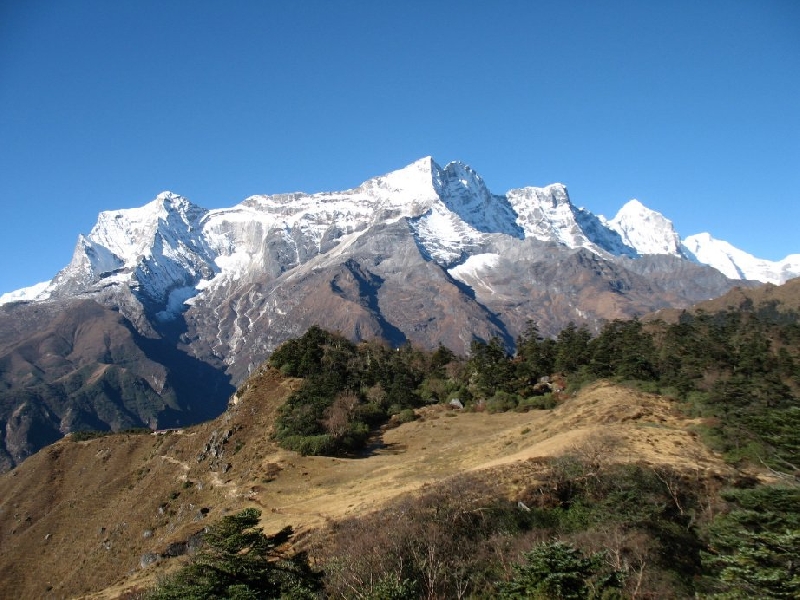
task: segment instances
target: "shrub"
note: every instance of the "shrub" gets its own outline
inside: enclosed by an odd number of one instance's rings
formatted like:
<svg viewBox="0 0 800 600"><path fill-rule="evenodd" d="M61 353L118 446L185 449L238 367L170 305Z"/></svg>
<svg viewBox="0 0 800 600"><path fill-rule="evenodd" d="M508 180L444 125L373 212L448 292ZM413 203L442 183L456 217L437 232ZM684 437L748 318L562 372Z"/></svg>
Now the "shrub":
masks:
<svg viewBox="0 0 800 600"><path fill-rule="evenodd" d="M304 456L316 456L336 453L336 445L332 436L328 434L321 435L301 436L288 436L282 439L282 444L285 448L295 451Z"/></svg>
<svg viewBox="0 0 800 600"><path fill-rule="evenodd" d="M396 419L399 424L412 422L417 419L417 415L415 414L414 410L409 408L402 410L396 415Z"/></svg>
<svg viewBox="0 0 800 600"><path fill-rule="evenodd" d="M551 393L548 393L541 396L535 396L524 398L520 400L517 408L523 410L528 410L532 409L539 410L547 410L555 408L557 405L557 401Z"/></svg>
<svg viewBox="0 0 800 600"><path fill-rule="evenodd" d="M622 587L620 574L604 567L601 552L586 558L579 549L565 543L556 541L539 544L525 554L526 563L514 565L514 578L500 586L500 598L509 600L526 599L556 600L567 599L583 600L589 598L610 598L609 590Z"/></svg>
<svg viewBox="0 0 800 600"><path fill-rule="evenodd" d="M87 441L93 439L104 437L111 435L113 432L109 430L104 431L96 430L81 430L72 432L70 439L74 442Z"/></svg>
<svg viewBox="0 0 800 600"><path fill-rule="evenodd" d="M498 391L490 398L486 402L486 409L491 413L508 411L516 408L519 400L519 397L514 394L502 391Z"/></svg>

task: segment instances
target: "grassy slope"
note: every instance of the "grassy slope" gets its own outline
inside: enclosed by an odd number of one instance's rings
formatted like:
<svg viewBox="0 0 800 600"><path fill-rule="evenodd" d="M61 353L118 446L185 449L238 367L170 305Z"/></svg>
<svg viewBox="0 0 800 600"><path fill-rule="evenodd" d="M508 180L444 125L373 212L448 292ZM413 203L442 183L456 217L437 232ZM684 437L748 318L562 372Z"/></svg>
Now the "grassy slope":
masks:
<svg viewBox="0 0 800 600"><path fill-rule="evenodd" d="M577 451L602 457L606 461L644 461L655 464L672 464L689 471L727 473L728 467L708 451L690 431L691 423L674 412L666 399L599 382L589 387L551 411L494 414L462 412L436 406L423 409L418 420L384 432L369 455L359 458L302 457L276 447L268 438L276 408L298 383L268 371L253 377L235 405L215 421L165 435L116 435L83 442L59 441L0 478L0 589L3 597L34 598L82 596L116 597L127 589L148 584L181 559L169 559L142 568L140 558L147 553L164 553L171 542L186 539L210 521L249 505L262 508L265 532L276 531L284 525L294 525L301 543L305 533L327 522L376 509L391 498L462 472L477 469L497 469L497 481L508 483L509 495L534 458Z"/></svg>

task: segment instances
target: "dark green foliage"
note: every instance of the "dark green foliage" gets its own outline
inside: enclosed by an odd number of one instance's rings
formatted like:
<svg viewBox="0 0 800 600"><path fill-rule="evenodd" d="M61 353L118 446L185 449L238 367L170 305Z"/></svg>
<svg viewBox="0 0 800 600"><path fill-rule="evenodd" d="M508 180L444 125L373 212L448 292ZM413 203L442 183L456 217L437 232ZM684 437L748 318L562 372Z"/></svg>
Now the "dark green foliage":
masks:
<svg viewBox="0 0 800 600"><path fill-rule="evenodd" d="M733 490L722 495L729 504L728 510L713 521L709 529L708 552L703 555L707 573L703 584L712 597L737 598L800 598L800 570L797 565L800 554L800 488L761 487L750 490Z"/></svg>
<svg viewBox="0 0 800 600"><path fill-rule="evenodd" d="M693 479L668 469L633 465L605 466L584 456L555 459L522 498L526 510L465 492L436 493L365 519L348 520L335 534L335 557L327 557L328 589L333 595L352 598L354 586L364 598L467 597L659 597L779 598L800 597L800 497L796 488L758 488L725 493L726 508L720 512L715 480L696 474ZM411 418L415 406L457 397L466 404L482 402L488 411L553 407L563 395L540 384L541 377L562 371L570 388L596 377L612 378L655 393L667 391L685 409L702 418L702 436L732 462L764 465L791 481L800 471L800 320L797 314L771 305L713 313L683 314L677 323L610 321L593 340L586 328L571 324L553 340L541 339L533 322L517 341L517 354L511 357L499 339L475 343L466 363L441 347L429 355L408 346L395 350L376 344L349 346L317 332L310 338L320 349L306 348L296 354L313 356L319 369L307 375L303 388L290 399L278 423L285 428L281 443L308 453L351 451L364 441L369 430L394 415Z"/></svg>
<svg viewBox="0 0 800 600"><path fill-rule="evenodd" d="M73 432L70 437L71 441L76 442L80 442L107 436L107 435L111 435L112 431L86 430L82 430Z"/></svg>
<svg viewBox="0 0 800 600"><path fill-rule="evenodd" d="M394 350L378 343L352 344L340 336L312 327L301 339L289 341L275 352L269 362L289 375L305 377L304 386L288 400L277 421L276 436L283 446L303 452L348 454L361 449L371 429L386 421L389 416L430 403L457 398L466 405L483 402L490 412L554 407L557 402L556 394L537 400L550 390L538 380L557 371L566 373L571 390L599 376L629 382L651 392L665 391L677 398L690 401L687 408L708 419L702 431L709 442L732 462L749 461L788 473L798 469L800 462L800 351L800 316L769 304L744 312L728 310L717 313L683 313L676 324L612 320L593 340L587 329L571 323L553 340L543 340L532 321L517 341L517 354L512 358L499 338L472 342L469 360L465 363L442 345L434 353L424 353L408 345Z"/></svg>
<svg viewBox="0 0 800 600"><path fill-rule="evenodd" d="M501 339L494 336L487 344L477 340L473 340L470 351L470 357L467 368L471 373L471 382L484 397L491 397L498 391L508 391L512 382L512 367L508 355Z"/></svg>
<svg viewBox="0 0 800 600"><path fill-rule="evenodd" d="M635 375L640 379L654 379L656 389L668 389L689 402L687 407L706 420L702 431L706 440L732 463L747 462L766 465L782 472L794 472L800 462L800 381L796 367L800 350L800 317L793 311L779 311L773 302L754 308L746 302L746 312L731 309L712 314L699 311L695 314L684 313L677 324L654 323L650 325L654 350L652 354L646 344L639 346L641 355L653 357L644 362L645 369L623 357L622 364L612 365L614 357L625 356L623 340L630 338L633 330L640 327L635 321L614 326L615 332L608 328L594 341L593 369L597 375L623 377ZM642 332L635 336L642 340Z"/></svg>
<svg viewBox="0 0 800 600"><path fill-rule="evenodd" d="M288 527L273 535L265 535L258 526L260 510L251 508L226 517L211 527L203 537L203 545L188 565L159 585L147 597L152 600L195 600L220 599L315 598L317 591L321 589L321 575L310 568L306 554L287 555L280 549L293 537L292 529Z"/></svg>
<svg viewBox="0 0 800 600"><path fill-rule="evenodd" d="M558 541L538 544L524 555L525 563L514 565L514 577L500 586L498 597L507 600L522 600L529 599L554 600L611 598L610 592L621 587L620 574L604 568L602 552L587 557L579 550L568 544Z"/></svg>
<svg viewBox="0 0 800 600"><path fill-rule="evenodd" d="M516 348L520 371L535 381L541 377L551 374L554 369L554 350L552 340L545 340L539 334L538 326L532 321L528 321L525 332L517 340Z"/></svg>
<svg viewBox="0 0 800 600"><path fill-rule="evenodd" d="M317 326L312 326L301 338L288 340L272 354L269 361L271 365L279 369L287 375L294 377L307 377L319 373L322 369L322 359L324 355L324 346L332 340L333 335Z"/></svg>
<svg viewBox="0 0 800 600"><path fill-rule="evenodd" d="M486 408L490 413L514 410L518 405L520 401L519 397L513 394L503 391L497 391L491 398L487 399L485 404Z"/></svg>
<svg viewBox="0 0 800 600"><path fill-rule="evenodd" d="M419 392L427 374L436 378L453 355L441 349L432 354L423 353L409 345L393 350L377 343L365 343L357 346L338 336L313 327L300 340L290 340L269 359L271 365L290 375L305 377L302 387L290 396L277 417L275 437L283 447L308 455L349 455L363 448L372 428L386 422L390 416L421 406L424 402Z"/></svg>
<svg viewBox="0 0 800 600"><path fill-rule="evenodd" d="M92 439L118 434L121 435L144 435L152 433L152 430L145 428L130 428L118 432L94 430L83 430L72 432L70 439L74 442L86 441Z"/></svg>
<svg viewBox="0 0 800 600"><path fill-rule="evenodd" d="M455 354L451 350L440 343L437 349L431 356L431 368L435 370L439 369L440 370L449 363L453 362L456 358Z"/></svg>
<svg viewBox="0 0 800 600"><path fill-rule="evenodd" d="M333 437L327 434L319 435L287 435L281 438L281 443L285 448L296 451L303 456L315 456L334 455L339 451L339 447Z"/></svg>
<svg viewBox="0 0 800 600"><path fill-rule="evenodd" d="M590 368L594 374L600 377L610 377L615 376L622 379L643 380L650 380L657 378L656 364L656 352L652 337L649 333L645 332L641 323L637 320L627 321L615 320L605 325L599 335L591 341L589 352L591 357Z"/></svg>
<svg viewBox="0 0 800 600"><path fill-rule="evenodd" d="M580 366L589 364L590 360L590 352L589 343L591 339L591 334L585 326L578 327L574 322L571 322L557 335L554 360L554 370L561 372L575 372Z"/></svg>
<svg viewBox="0 0 800 600"><path fill-rule="evenodd" d="M397 422L402 424L403 423L408 423L416 420L417 416L412 409L404 409L398 413L395 417Z"/></svg>

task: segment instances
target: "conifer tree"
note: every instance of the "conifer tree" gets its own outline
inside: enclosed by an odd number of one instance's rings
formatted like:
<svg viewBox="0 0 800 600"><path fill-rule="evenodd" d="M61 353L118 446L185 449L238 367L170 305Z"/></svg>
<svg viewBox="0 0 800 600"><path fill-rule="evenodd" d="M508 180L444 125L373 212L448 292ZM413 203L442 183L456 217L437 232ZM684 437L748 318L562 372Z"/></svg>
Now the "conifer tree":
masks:
<svg viewBox="0 0 800 600"><path fill-rule="evenodd" d="M292 538L293 530L288 527L273 535L265 535L258 526L261 511L250 507L236 514L227 516L210 528L203 538L203 545L190 563L156 588L149 596L148 600L201 600L224 599L250 600L276 598L310 599L315 597L315 592L321 588L321 575L312 570L304 553L289 556L281 548Z"/></svg>

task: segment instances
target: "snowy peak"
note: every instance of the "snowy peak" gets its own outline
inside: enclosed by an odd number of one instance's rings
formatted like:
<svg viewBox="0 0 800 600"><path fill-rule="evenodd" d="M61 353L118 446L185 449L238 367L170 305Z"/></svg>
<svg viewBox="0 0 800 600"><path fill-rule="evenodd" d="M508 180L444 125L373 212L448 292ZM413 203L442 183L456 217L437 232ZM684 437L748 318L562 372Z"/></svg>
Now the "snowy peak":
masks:
<svg viewBox="0 0 800 600"><path fill-rule="evenodd" d="M409 201L430 199L437 195L437 186L434 182L438 180L442 170L429 155L401 169L393 171L381 176L369 179L357 189L386 199L390 197L396 200L402 198Z"/></svg>
<svg viewBox="0 0 800 600"><path fill-rule="evenodd" d="M596 251L601 251L587 236L578 222L577 210L571 203L566 186L558 182L542 188L530 187L510 190L506 196L511 206L517 215L517 223L522 229L526 238L555 242L574 248L584 247Z"/></svg>
<svg viewBox="0 0 800 600"><path fill-rule="evenodd" d="M619 234L623 242L641 255L663 255L682 256L681 242L672 222L664 217L661 213L648 208L636 199L632 199L623 206L612 220L608 221L607 225Z"/></svg>
<svg viewBox="0 0 800 600"><path fill-rule="evenodd" d="M491 195L484 181L477 172L467 165L458 161L454 161L447 164L444 169L439 170L438 190L441 194L450 193L458 194L468 193L481 196L489 196Z"/></svg>
<svg viewBox="0 0 800 600"><path fill-rule="evenodd" d="M771 261L760 259L733 246L728 242L715 239L708 233L701 233L689 236L683 241L683 246L687 254L696 261L714 267L731 279L754 280L781 285L790 279L800 276L800 254L792 254L780 261Z"/></svg>
<svg viewBox="0 0 800 600"><path fill-rule="evenodd" d="M213 255L202 235L200 224L207 211L193 204L181 196L168 192L163 192L150 202L138 208L101 212L95 225L87 236L79 235L70 264L57 274L41 298L76 295L121 286L128 286L136 290L143 300L170 311L160 313L165 319L183 309L172 300L175 294L185 298L197 293L185 291L214 272Z"/></svg>
<svg viewBox="0 0 800 600"><path fill-rule="evenodd" d="M474 170L460 162L451 162L441 171L437 186L439 195L445 207L477 231L484 233L498 233L520 238L524 238L524 231L517 223L517 215L506 197L494 195L490 192L483 180Z"/></svg>
<svg viewBox="0 0 800 600"><path fill-rule="evenodd" d="M140 257L151 255L158 235L172 238L176 236L187 237L198 226L200 221L207 211L193 204L181 196L168 192L162 192L152 201L139 208L115 210L101 212L88 237L91 242L104 247L128 266L133 266Z"/></svg>

